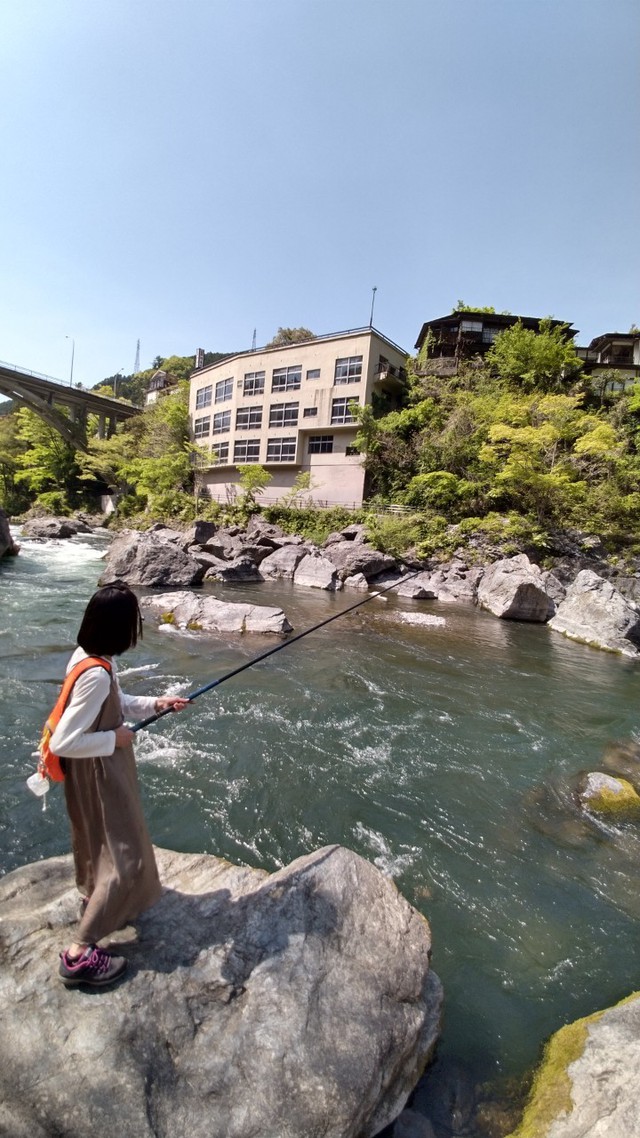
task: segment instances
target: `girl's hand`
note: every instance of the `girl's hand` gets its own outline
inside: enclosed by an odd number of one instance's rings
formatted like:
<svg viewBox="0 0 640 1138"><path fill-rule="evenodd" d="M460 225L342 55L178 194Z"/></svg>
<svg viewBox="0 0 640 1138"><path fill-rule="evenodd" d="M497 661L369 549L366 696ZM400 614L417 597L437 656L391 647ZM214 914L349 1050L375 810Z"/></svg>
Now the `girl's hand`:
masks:
<svg viewBox="0 0 640 1138"><path fill-rule="evenodd" d="M115 729L115 743L116 747L121 747L126 745L133 740L135 736L133 731L125 725L122 725Z"/></svg>
<svg viewBox="0 0 640 1138"><path fill-rule="evenodd" d="M156 711L162 711L170 708L174 712L183 710L190 705L190 700L179 697L168 696L157 698L155 702Z"/></svg>

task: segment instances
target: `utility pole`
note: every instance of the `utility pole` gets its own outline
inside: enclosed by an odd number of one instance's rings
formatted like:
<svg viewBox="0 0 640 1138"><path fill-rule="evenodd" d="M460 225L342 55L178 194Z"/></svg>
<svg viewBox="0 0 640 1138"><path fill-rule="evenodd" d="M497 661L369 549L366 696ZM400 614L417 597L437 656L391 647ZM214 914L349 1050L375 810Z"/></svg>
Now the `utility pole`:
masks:
<svg viewBox="0 0 640 1138"><path fill-rule="evenodd" d="M375 301L375 295L377 291L377 287L375 285L372 289L372 294L371 309L370 314L369 327L373 327L373 317Z"/></svg>
<svg viewBox="0 0 640 1138"><path fill-rule="evenodd" d="M75 345L75 341L73 337L65 336L66 339L72 338L72 348L70 368L70 379L69 383L70 387L73 386L73 375L74 363Z"/></svg>

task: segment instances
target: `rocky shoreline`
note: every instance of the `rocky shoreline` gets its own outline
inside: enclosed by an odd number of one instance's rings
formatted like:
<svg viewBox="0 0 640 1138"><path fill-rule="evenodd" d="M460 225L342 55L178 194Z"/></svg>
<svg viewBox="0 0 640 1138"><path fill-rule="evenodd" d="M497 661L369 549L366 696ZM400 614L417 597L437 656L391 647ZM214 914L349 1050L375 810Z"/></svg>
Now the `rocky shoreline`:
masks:
<svg viewBox="0 0 640 1138"><path fill-rule="evenodd" d="M189 599L183 590L192 589L207 581L239 583L284 579L298 586L333 591L345 589L361 591L394 585L398 596L416 600L473 603L500 619L540 623L576 641L635 659L640 658L640 577L621 575L598 556L558 558L553 570L543 570L524 553L499 558L485 565L471 564L459 555L446 562L396 559L369 544L365 525L352 525L329 535L321 547L268 523L258 515L251 519L246 529L199 520L182 532L159 523L144 531L122 531L115 536L106 556L107 565L99 581L104 584L119 578L138 588L181 590L148 602L178 626L211 631L261 631L282 634L290 630L285 614L278 610L270 614L236 612L228 602ZM25 528L25 535L38 536L40 525Z"/></svg>

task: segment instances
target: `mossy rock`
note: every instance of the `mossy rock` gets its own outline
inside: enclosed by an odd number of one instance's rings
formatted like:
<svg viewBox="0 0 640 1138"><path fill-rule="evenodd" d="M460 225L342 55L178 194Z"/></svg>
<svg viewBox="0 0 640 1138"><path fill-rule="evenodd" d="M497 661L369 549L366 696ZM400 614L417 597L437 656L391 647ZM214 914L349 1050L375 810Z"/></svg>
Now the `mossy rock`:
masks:
<svg viewBox="0 0 640 1138"><path fill-rule="evenodd" d="M188 621L186 626L189 631L193 631L195 632L202 631L202 625L198 621L194 620Z"/></svg>
<svg viewBox="0 0 640 1138"><path fill-rule="evenodd" d="M614 817L640 817L640 797L631 782L624 778L610 775L599 772L591 772L586 777L579 795L583 807L593 813Z"/></svg>
<svg viewBox="0 0 640 1138"><path fill-rule="evenodd" d="M167 624L171 625L175 624L175 617L173 612L169 611L161 614L160 619L161 624Z"/></svg>
<svg viewBox="0 0 640 1138"><path fill-rule="evenodd" d="M574 1111L574 1101L572 1095L573 1083L569 1070L570 1066L582 1057L589 1037L591 1027L604 1017L610 1018L610 1014L637 1000L640 994L636 992L624 999L612 1009L603 1009L563 1027L551 1037L545 1047L542 1060L535 1077L522 1120L517 1129L505 1138L546 1138L552 1132L564 1132L561 1125ZM609 1134L609 1130L602 1130L603 1134ZM597 1118L593 1121L597 1126Z"/></svg>

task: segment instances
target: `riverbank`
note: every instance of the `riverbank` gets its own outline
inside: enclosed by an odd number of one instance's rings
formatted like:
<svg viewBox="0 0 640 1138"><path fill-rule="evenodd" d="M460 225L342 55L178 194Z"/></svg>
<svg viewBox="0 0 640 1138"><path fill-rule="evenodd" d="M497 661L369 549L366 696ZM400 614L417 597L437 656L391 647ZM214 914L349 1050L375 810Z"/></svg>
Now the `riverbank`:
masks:
<svg viewBox="0 0 640 1138"><path fill-rule="evenodd" d="M542 1044L559 1026L617 1002L638 986L640 926L632 829L628 825L584 823L572 808L575 772L598 768L608 741L637 731L637 666L630 661L573 643L541 626L499 620L468 604L412 601L390 595L388 601L375 601L203 698L191 712L143 732L137 747L147 818L156 844L274 870L319 846L336 842L355 850L393 876L401 891L431 922L434 945L433 964L445 987L445 1017L437 1068L443 1085L456 1084L473 1111L487 1084L518 1079L536 1062ZM66 820L55 790L46 815L24 788L34 744L71 650L82 610L101 573L108 535L94 534L57 542L24 542L19 558L2 563L0 581L6 618L0 633L0 726L4 793L0 807L0 850L4 870L68 851ZM147 621L144 642L122 664L126 691L192 690L265 649L262 636L218 634L206 641L187 631L157 629ZM336 612L357 596L298 587L287 581L226 585L213 581L199 590L220 598L281 606L299 630ZM426 609L445 623L427 628L396 619Z"/></svg>

